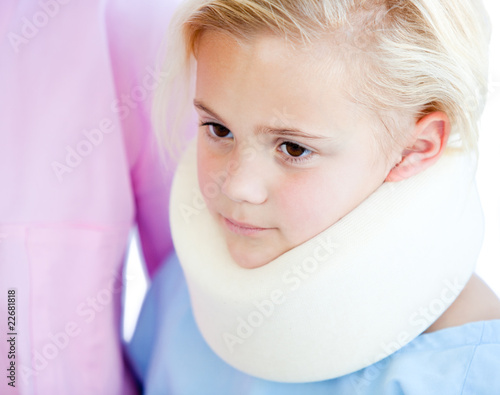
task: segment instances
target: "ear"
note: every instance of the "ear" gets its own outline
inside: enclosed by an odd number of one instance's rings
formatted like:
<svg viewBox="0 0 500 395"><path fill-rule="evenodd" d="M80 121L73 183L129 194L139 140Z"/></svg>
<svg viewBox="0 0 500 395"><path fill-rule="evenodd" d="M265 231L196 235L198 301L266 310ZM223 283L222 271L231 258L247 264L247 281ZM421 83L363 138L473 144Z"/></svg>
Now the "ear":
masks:
<svg viewBox="0 0 500 395"><path fill-rule="evenodd" d="M450 132L450 122L448 116L443 112L438 111L429 114L417 121L413 130L411 144L400 155L402 158L391 170L384 181L388 182L397 182L408 178L428 168L438 160L447 144Z"/></svg>

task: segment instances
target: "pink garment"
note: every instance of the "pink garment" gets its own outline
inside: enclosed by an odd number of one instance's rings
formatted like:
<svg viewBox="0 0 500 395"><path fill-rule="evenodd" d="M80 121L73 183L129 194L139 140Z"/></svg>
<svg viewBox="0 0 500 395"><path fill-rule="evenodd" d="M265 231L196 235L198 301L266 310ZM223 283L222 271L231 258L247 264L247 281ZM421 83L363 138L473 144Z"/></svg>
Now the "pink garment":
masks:
<svg viewBox="0 0 500 395"><path fill-rule="evenodd" d="M173 165L167 171L158 161L149 119L151 92L162 76L157 66L157 52L176 1L107 0L10 0L0 2L0 246L0 315L3 321L0 338L1 394L60 395L137 394L136 385L124 360L120 338L122 282L121 276L131 228L137 223L148 272L153 273L172 248L167 209ZM5 372L10 365L7 318L8 292L15 288L15 387L9 387Z"/></svg>

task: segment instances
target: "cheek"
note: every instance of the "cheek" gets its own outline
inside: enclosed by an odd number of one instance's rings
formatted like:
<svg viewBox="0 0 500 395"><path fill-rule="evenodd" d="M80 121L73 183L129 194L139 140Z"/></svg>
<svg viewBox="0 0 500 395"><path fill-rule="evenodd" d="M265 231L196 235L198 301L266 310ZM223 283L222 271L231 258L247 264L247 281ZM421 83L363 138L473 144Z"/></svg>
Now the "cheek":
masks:
<svg viewBox="0 0 500 395"><path fill-rule="evenodd" d="M199 186L209 210L213 211L215 208L225 204L224 194L222 192L222 187L226 179L237 172L237 163L226 155L216 152L209 146L207 142L200 142L201 139L198 140L197 169Z"/></svg>
<svg viewBox="0 0 500 395"><path fill-rule="evenodd" d="M197 169L199 186L205 200L209 208L213 206L214 200L219 194L220 189L216 183L213 174L217 174L218 161L211 155L208 152L202 143L198 142Z"/></svg>
<svg viewBox="0 0 500 395"><path fill-rule="evenodd" d="M288 235L297 242L302 243L312 236L320 232L337 220L338 213L338 206L334 202L339 199L334 186L335 182L331 179L326 179L321 175L303 174L278 186L277 190L282 223L287 225L285 225Z"/></svg>

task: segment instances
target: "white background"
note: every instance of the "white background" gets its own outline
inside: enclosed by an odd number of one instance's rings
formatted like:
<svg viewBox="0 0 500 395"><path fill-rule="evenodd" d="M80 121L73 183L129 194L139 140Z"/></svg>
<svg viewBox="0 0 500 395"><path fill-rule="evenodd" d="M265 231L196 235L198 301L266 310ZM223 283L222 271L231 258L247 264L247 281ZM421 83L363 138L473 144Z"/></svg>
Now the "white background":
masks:
<svg viewBox="0 0 500 395"><path fill-rule="evenodd" d="M484 2L489 12L493 28L490 50L490 78L488 103L482 119L479 144L480 154L477 182L483 205L486 223L485 237L483 247L477 265L477 272L490 286L500 296L500 124L500 0L485 0ZM142 259L135 234L131 239L125 275L126 290L125 296L124 336L127 341L132 335L140 308L149 282L144 274Z"/></svg>

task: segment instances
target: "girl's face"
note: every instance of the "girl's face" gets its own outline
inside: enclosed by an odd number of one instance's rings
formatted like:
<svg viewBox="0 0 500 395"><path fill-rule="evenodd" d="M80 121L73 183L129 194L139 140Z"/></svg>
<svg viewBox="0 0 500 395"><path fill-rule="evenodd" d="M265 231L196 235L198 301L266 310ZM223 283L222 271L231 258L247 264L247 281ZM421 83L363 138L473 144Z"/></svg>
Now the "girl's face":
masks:
<svg viewBox="0 0 500 395"><path fill-rule="evenodd" d="M215 32L202 34L198 49L195 105L200 121L198 140L198 174L200 187L210 212L215 218L222 229L231 255L240 266L247 268L259 267L323 231L351 211L383 183L390 170L389 161L380 153L374 137L375 129L380 128L380 120L364 115L355 104L345 99L339 87L342 76L340 64L318 46L308 50L291 48L280 38L264 36L242 46L231 38Z"/></svg>

